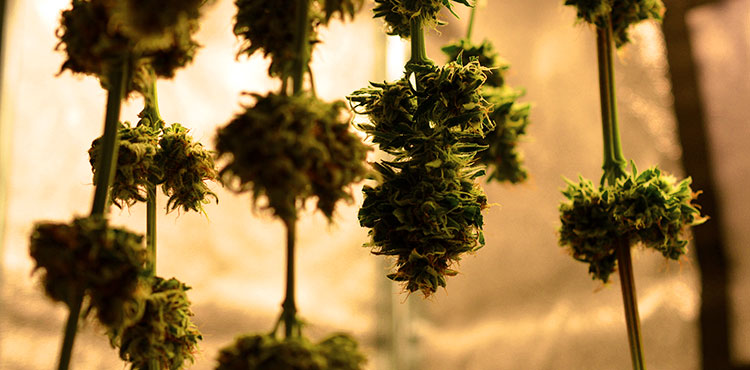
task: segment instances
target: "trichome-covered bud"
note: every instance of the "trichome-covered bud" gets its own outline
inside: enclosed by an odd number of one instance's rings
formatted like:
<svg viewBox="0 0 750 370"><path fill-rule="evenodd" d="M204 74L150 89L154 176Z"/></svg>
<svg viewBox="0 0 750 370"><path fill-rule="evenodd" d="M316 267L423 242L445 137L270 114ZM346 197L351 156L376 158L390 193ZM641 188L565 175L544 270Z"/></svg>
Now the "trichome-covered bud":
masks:
<svg viewBox="0 0 750 370"><path fill-rule="evenodd" d="M475 44L465 39L461 39L453 43L445 46L440 49L446 54L448 61L456 61L460 58L461 64L465 65L473 60L477 60L482 67L490 68L486 71L487 79L483 86L499 87L504 85L504 74L510 67L509 63L500 57L498 53L494 50L492 43L486 40L479 44Z"/></svg>
<svg viewBox="0 0 750 370"><path fill-rule="evenodd" d="M569 200L560 205L561 216L560 245L568 247L574 259L591 264L588 269L593 278L607 282L609 276L616 268L616 249L619 243L631 244L638 243L661 252L666 258L677 260L687 252L686 228L705 222L706 218L701 216L698 205L692 203L698 194L691 191L689 178L678 182L671 176L663 174L657 167L638 173L633 165L633 172L625 177L618 179L614 185L595 186L591 181L581 178L579 184L571 183L563 193Z"/></svg>
<svg viewBox="0 0 750 370"><path fill-rule="evenodd" d="M242 336L236 339L234 343L220 351L216 370L257 370L276 369L299 370L361 370L366 362L364 355L359 352L357 342L347 334L335 334L317 344L312 343L305 337L292 337L284 339L279 339L273 334L260 335L260 334Z"/></svg>
<svg viewBox="0 0 750 370"><path fill-rule="evenodd" d="M105 218L93 216L86 218L75 218L71 224L46 222L37 223L31 236L30 255L36 261L35 270L43 270L42 281L47 295L54 300L63 302L71 308L82 295L88 297L89 310L94 310L100 322L109 328L121 328L138 320L143 311L144 305L143 299L147 291L139 288L139 281L145 272L146 251L142 244L142 236L120 228L108 228Z"/></svg>
<svg viewBox="0 0 750 370"><path fill-rule="evenodd" d="M206 181L217 181L218 174L214 164L213 153L203 147L201 143L193 141L192 137L187 134L189 130L177 123L164 128L162 136L159 141L160 149L156 157L157 162L163 171L162 190L169 198L167 205L168 212L180 208L186 211L191 210L198 212L203 212L202 205L210 202L210 197L218 201L216 195L207 186Z"/></svg>
<svg viewBox="0 0 750 370"><path fill-rule="evenodd" d="M482 230L483 218L481 212L487 205L487 198L475 180L485 172L472 165L477 152L487 147L476 142L481 140L490 123L487 114L489 107L480 94L480 87L485 78L484 71L474 60L465 66L455 62L443 67L412 67L418 89L413 89L405 78L394 83L375 84L371 87L354 92L349 98L356 112L369 115L371 123L359 125L382 149L395 156L395 160L382 162L374 165L382 179L378 186L364 186L365 200L359 212L360 225L370 228L371 241L367 245L373 248L373 253L397 257L395 272L388 275L392 280L402 282L408 292L421 291L426 297L447 284L445 277L458 273L450 267L460 259L462 254L475 251L484 245Z"/></svg>
<svg viewBox="0 0 750 370"><path fill-rule="evenodd" d="M375 18L382 17L386 24L386 32L390 35L397 35L403 38L407 38L411 36L410 20L414 18L419 18L425 27L434 27L442 23L438 18L438 14L442 7L446 7L449 11L455 15L452 8L453 2L465 5L470 7L471 6L467 0L375 0L374 15Z"/></svg>
<svg viewBox="0 0 750 370"><path fill-rule="evenodd" d="M133 128L128 121L118 125L119 145L116 170L110 193L111 198L114 204L121 208L125 205L132 206L138 201L146 202L148 187L158 182L162 175L162 171L156 160L156 156L158 151L159 129L153 127L149 124L144 124L143 120ZM101 158L101 138L96 138L88 152L95 181Z"/></svg>
<svg viewBox="0 0 750 370"><path fill-rule="evenodd" d="M250 56L259 51L272 60L269 69L269 75L284 78L292 75L294 62L299 53L294 44L295 38L295 27L291 27L296 23L296 11L299 1L295 0L281 0L270 2L263 0L234 0L237 7L237 13L235 17L234 34L243 40L239 54L245 54ZM310 44L317 43L317 27L324 18L316 6L310 8L308 35Z"/></svg>
<svg viewBox="0 0 750 370"><path fill-rule="evenodd" d="M192 320L193 313L186 292L191 288L173 278L168 280L158 277L148 279L151 285L151 292L145 300L145 308L140 320L129 326L115 330L110 330L108 334L113 345L119 347L120 358L131 363L131 370L151 369L151 364L155 363L159 364L160 368L174 370L183 369L187 361L193 363L195 354L198 350L198 342L203 338Z"/></svg>
<svg viewBox="0 0 750 370"><path fill-rule="evenodd" d="M268 200L268 207L286 223L296 219L297 209L308 197L318 197L317 208L331 220L336 202L343 199L352 199L349 188L351 184L366 178L369 174L365 159L369 148L362 143L358 136L349 130L349 118L344 102L327 103L307 95L293 96L270 94L265 96L252 94L256 101L254 105L245 107L245 111L237 116L225 127L219 129L216 141L216 147L219 157L226 156L229 161L219 173L225 184L236 191L252 190L254 202L264 195Z"/></svg>
<svg viewBox="0 0 750 370"><path fill-rule="evenodd" d="M518 143L525 134L529 119L530 105L526 103L520 103L516 101L525 94L522 89L515 89L506 84L504 75L510 66L506 61L500 58L489 41L485 41L478 45L474 44L467 40L463 39L442 48L443 52L447 55L450 61L461 59L464 64L472 60L477 60L481 66L488 68L487 75L487 80L481 89L482 96L488 103L490 107L489 119L495 125L486 125L488 129L484 137L474 141L478 144L486 145L487 149L480 151L476 157L476 163L487 166L489 174L488 181L496 180L502 182L506 181L516 183L524 181L528 176L527 171L523 165L523 155L518 148Z"/></svg>
<svg viewBox="0 0 750 370"><path fill-rule="evenodd" d="M577 15L580 20L594 25L598 27L607 27L607 19L611 17L613 31L615 43L618 48L625 45L630 41L628 31L631 26L645 20L653 19L661 22L664 11L664 6L661 0L566 0L564 4L577 7Z"/></svg>

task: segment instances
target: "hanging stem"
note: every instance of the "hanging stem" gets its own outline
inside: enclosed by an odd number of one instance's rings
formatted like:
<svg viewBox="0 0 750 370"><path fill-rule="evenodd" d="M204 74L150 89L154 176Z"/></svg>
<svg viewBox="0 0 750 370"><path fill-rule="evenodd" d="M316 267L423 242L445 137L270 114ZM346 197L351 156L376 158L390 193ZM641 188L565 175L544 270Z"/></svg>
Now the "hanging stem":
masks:
<svg viewBox="0 0 750 370"><path fill-rule="evenodd" d="M124 59L113 64L109 76L110 86L108 92L104 128L104 134L102 140L102 155L96 173L94 198L91 212L92 216L106 217L109 203L108 194L113 181L116 168L118 149L117 127L119 120L121 103L124 92L124 88L127 77L127 60ZM68 370L83 299L83 291L79 291L71 306L65 329L64 337L59 359L58 370Z"/></svg>
<svg viewBox="0 0 750 370"><path fill-rule="evenodd" d="M147 270L150 276L152 277L156 275L156 232L157 216L156 212L157 206L156 189L156 185L149 185L147 189L147 216L146 239L148 254L148 263Z"/></svg>
<svg viewBox="0 0 750 370"><path fill-rule="evenodd" d="M295 95L300 94L303 90L304 75L306 70L309 59L309 53L308 30L310 26L309 17L309 0L297 0L296 13L296 24L294 44L297 55L294 61L293 70L293 92Z"/></svg>
<svg viewBox="0 0 750 370"><path fill-rule="evenodd" d="M626 240L622 240L617 247L618 270L620 278L622 294L628 332L629 343L631 351L631 356L634 370L643 370L645 369L642 345L639 314L635 284L632 267L632 262L629 242Z"/></svg>
<svg viewBox="0 0 750 370"><path fill-rule="evenodd" d="M285 329L285 339L294 335L294 329L298 327L296 315L297 312L295 300L295 249L296 227L296 220L285 221L287 232L287 252L286 257L287 261L286 272L286 294L282 306L283 309L281 319L284 323Z"/></svg>
<svg viewBox="0 0 750 370"><path fill-rule="evenodd" d="M474 25L476 10L479 0L475 0L472 7L471 6L470 16L465 39L470 42L472 34Z"/></svg>
<svg viewBox="0 0 750 370"><path fill-rule="evenodd" d="M422 25L422 21L420 17L415 17L410 20L411 46L411 57L407 64L407 66L411 64L416 65L432 64L433 62L427 57L423 26Z"/></svg>
<svg viewBox="0 0 750 370"><path fill-rule="evenodd" d="M625 160L622 153L618 123L614 76L613 43L611 18L607 17L605 27L597 27L597 47L601 110L603 135L604 157L602 184L606 181L610 185L614 185L618 178L625 176ZM615 247L617 255L619 273L631 355L634 370L645 370L636 292L633 274L629 240L622 238Z"/></svg>

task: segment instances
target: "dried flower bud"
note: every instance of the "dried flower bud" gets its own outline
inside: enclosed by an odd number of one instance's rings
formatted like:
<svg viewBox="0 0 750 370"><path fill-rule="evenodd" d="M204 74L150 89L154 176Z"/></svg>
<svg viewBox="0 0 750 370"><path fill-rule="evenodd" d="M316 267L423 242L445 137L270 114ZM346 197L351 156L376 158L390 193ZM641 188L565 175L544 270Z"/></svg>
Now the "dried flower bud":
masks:
<svg viewBox="0 0 750 370"><path fill-rule="evenodd" d="M219 172L225 184L239 192L253 190L254 203L261 196L268 197L268 205L276 215L286 222L295 221L298 204L313 196L318 198L317 206L330 220L337 200L352 199L348 186L365 178L370 173L365 164L367 148L354 133L350 131L344 102L327 103L310 96L290 96L271 94L264 96L253 94L256 100L254 106L248 106L225 127L218 131L216 146L219 157L227 156L230 162Z"/></svg>
<svg viewBox="0 0 750 370"><path fill-rule="evenodd" d="M158 277L149 279L152 293L145 300L145 310L139 321L130 326L116 330L110 330L108 334L113 345L120 348L120 356L123 360L131 362L132 369L150 369L151 361L156 361L162 368L174 370L182 369L186 361L194 363L194 355L198 349L198 342L203 338L192 321L193 314L186 292L191 288L173 278L168 280Z"/></svg>
<svg viewBox="0 0 750 370"><path fill-rule="evenodd" d="M35 270L43 270L42 279L47 295L54 300L60 301L71 307L79 295L83 293L89 298L89 310L94 309L99 320L105 326L116 328L128 325L138 319L143 311L143 294L148 293L138 289L139 278L145 274L146 249L142 246L142 236L119 228L108 228L105 218L91 216L87 218L75 218L71 224L44 222L37 223L31 236L30 251L31 256L36 262Z"/></svg>
<svg viewBox="0 0 750 370"><path fill-rule="evenodd" d="M705 222L706 218L700 216L699 207L692 202L698 194L691 191L689 178L677 183L672 176L662 174L658 168L651 168L639 174L633 164L633 172L626 177L618 179L614 186L607 185L596 188L591 181L581 178L578 184L571 183L563 193L569 201L561 204L560 209L562 226L560 230L560 244L569 247L574 259L590 264L589 271L595 278L607 282L616 265L615 249L619 240L623 240L630 244L641 243L646 247L656 249L667 258L676 260L686 253L687 241L683 237L688 227Z"/></svg>
<svg viewBox="0 0 750 370"><path fill-rule="evenodd" d="M125 205L132 206L138 201L146 202L147 188L159 181L163 173L156 160L158 149L158 142L159 130L142 121L136 127L131 127L129 122L119 124L118 134L120 143L118 151L117 166L110 193L111 198L114 204L121 208ZM89 159L95 179L101 152L101 137L93 141L89 152Z"/></svg>
<svg viewBox="0 0 750 370"><path fill-rule="evenodd" d="M594 25L598 27L606 27L606 22L607 16L611 16L615 43L618 48L623 46L630 41L628 33L629 27L644 20L651 19L661 21L664 10L664 6L661 0L566 0L564 4L577 7L577 15L580 20Z"/></svg>
<svg viewBox="0 0 750 370"><path fill-rule="evenodd" d="M218 202L216 194L210 191L205 181L215 181L218 176L214 163L212 152L203 148L202 144L193 141L192 137L188 135L188 130L176 122L170 126L164 128L162 137L159 141L160 149L156 158L163 172L162 190L169 198L166 209L170 211L180 208L186 211L191 210L198 212L203 212L203 204L209 203L212 196Z"/></svg>
<svg viewBox="0 0 750 370"><path fill-rule="evenodd" d="M446 7L449 11L455 15L452 8L454 2L462 4L470 7L471 6L467 0L375 0L374 14L374 18L383 17L386 24L386 32L390 35L397 35L403 38L410 38L410 20L413 18L421 18L423 25L427 27L434 27L442 23L437 16L442 7Z"/></svg>
<svg viewBox="0 0 750 370"><path fill-rule="evenodd" d="M487 207L487 199L475 180L485 172L471 165L477 152L487 147L478 143L488 128L488 106L480 94L480 87L485 78L485 69L480 67L476 60L464 66L454 61L443 67L412 67L420 90L414 91L406 78L394 83L375 84L371 87L356 91L349 98L357 113L369 115L371 123L358 125L385 151L395 156L395 160L374 165L382 177L382 182L375 187L364 186L365 199L359 213L360 224L371 229L369 233L372 239L367 245L374 248L373 253L397 257L397 271L387 276L402 283L409 292L420 291L427 297L446 284L445 277L457 274L451 267L463 253L475 251L483 246L484 240L481 229L483 221L481 210Z"/></svg>
<svg viewBox="0 0 750 370"><path fill-rule="evenodd" d="M316 345L312 343L304 337L292 337L281 340L272 335L247 335L239 337L232 345L221 350L219 356L217 370L255 370L278 369L301 370L361 370L366 362L365 356L358 351L358 346L355 340L346 334L339 333L333 335Z"/></svg>
<svg viewBox="0 0 750 370"><path fill-rule="evenodd" d="M516 183L524 181L528 176L527 172L523 165L523 154L518 150L517 145L523 135L529 122L528 118L531 105L516 102L525 93L520 89L513 89L505 83L504 74L510 67L508 63L500 58L489 41L484 41L479 46L463 39L455 43L442 48L450 60L456 60L460 57L464 63L473 60L477 60L481 66L489 68L487 81L481 90L482 95L491 107L489 118L494 123L494 127L489 128L483 139L474 141L478 144L486 145L488 149L478 152L476 163L486 165L490 172L488 181L496 180L501 182L506 181Z"/></svg>
<svg viewBox="0 0 750 370"><path fill-rule="evenodd" d="M272 58L269 70L269 75L284 78L292 75L293 65L298 53L294 44L294 27L289 26L296 23L295 14L298 1L294 0L280 0L271 4L264 0L234 0L238 9L235 17L234 34L242 39L242 45L239 54L253 55L256 51L262 51L264 56ZM316 7L310 7L310 22L308 32L310 45L318 42L317 35L317 27L323 18Z"/></svg>
<svg viewBox="0 0 750 370"><path fill-rule="evenodd" d="M202 3L197 0L191 0L187 2L170 0L168 4L139 0L118 1L106 0L73 0L71 9L62 12L60 27L57 32L60 41L57 47L64 50L68 56L61 68L61 72L67 69L74 73L80 73L97 76L105 89L109 86L108 75L114 63L120 63L126 59L131 60L128 76L136 75L142 63L150 63L158 76L170 78L174 76L175 70L190 63L199 45L191 38L198 28L198 7ZM129 81L126 87L127 94L137 87ZM144 7L144 3L155 3Z"/></svg>
<svg viewBox="0 0 750 370"><path fill-rule="evenodd" d="M491 42L485 40L480 44L474 44L470 41L465 39L460 39L454 43L442 47L441 50L447 55L448 61L455 61L461 58L461 64L466 64L473 60L477 60L481 66L489 68L486 72L487 79L483 86L490 87L499 87L504 85L504 75L510 66L508 62L499 56Z"/></svg>

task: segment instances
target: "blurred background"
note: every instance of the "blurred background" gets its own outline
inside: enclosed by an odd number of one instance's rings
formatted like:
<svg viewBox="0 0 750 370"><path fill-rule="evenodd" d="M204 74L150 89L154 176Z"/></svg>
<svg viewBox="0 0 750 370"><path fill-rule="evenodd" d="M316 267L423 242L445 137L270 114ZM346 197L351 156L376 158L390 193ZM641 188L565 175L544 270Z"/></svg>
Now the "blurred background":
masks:
<svg viewBox="0 0 750 370"><path fill-rule="evenodd" d="M368 231L359 227L356 217L362 185L355 187L356 202L338 206L335 225L309 210L300 221L298 248L298 306L310 337L318 339L333 331L348 331L358 338L369 358L368 369L565 369L631 369L618 278L606 285L591 280L584 264L572 260L557 243L558 208L565 177L599 179L602 156L594 31L587 25L576 24L574 9L552 0L491 0L479 4L473 40L489 39L512 65L507 82L528 92L522 100L533 104L527 140L522 145L531 179L522 185L484 185L492 206L485 214L486 247L461 261L458 276L449 279L447 289L424 301L419 294L408 296L384 276L393 263L362 248ZM659 370L733 370L750 368L750 195L746 183L750 178L750 0L668 0L664 25L645 23L632 30L633 43L617 52L616 78L624 154L642 169L656 164L679 177L693 176L694 188L705 191L698 200L712 220L695 229L690 255L679 262L666 262L660 254L639 248L633 252L647 366ZM65 56L55 50L59 13L70 6L69 0L3 0L0 119L0 370L49 369L55 366L68 309L44 297L28 253L28 238L34 221L66 221L88 212L94 188L87 153L91 141L101 134L106 96L94 78L57 74ZM191 213L159 215L158 275L178 278L194 288L189 293L204 340L193 369L213 369L218 350L243 333L270 330L280 310L284 280L284 230L269 215L251 211L249 196L230 193L213 184L220 203L206 206L207 217ZM266 76L267 62L261 56L235 58L239 43L232 33L233 1L220 0L206 12L198 38L203 46L192 65L158 85L163 119L189 127L194 137L212 148L215 130L240 111L240 91L263 92L280 87ZM372 81L399 78L409 49L404 41L384 36L382 21L371 19L370 5L352 22L323 29L311 63L319 96L337 100ZM98 326L87 320L75 341L73 369L120 369L125 368ZM439 47L465 35L469 9L458 6L459 19L443 14L449 25L428 33L428 56L445 63ZM145 205L113 210L113 222L145 233ZM121 119L135 122L143 101L133 98L124 105Z"/></svg>

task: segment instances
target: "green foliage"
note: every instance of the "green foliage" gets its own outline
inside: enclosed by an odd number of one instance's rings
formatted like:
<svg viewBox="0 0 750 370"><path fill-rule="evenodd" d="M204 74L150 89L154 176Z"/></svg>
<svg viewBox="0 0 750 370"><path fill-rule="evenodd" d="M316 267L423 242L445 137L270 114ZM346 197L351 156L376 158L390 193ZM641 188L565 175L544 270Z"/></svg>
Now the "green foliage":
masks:
<svg viewBox="0 0 750 370"><path fill-rule="evenodd" d="M487 207L485 194L474 180L485 173L471 165L477 152L486 148L476 143L488 128L487 112L489 108L478 90L485 78L486 69L473 61L465 65L454 61L443 67L427 66L413 68L419 90L412 89L406 77L393 83L376 84L353 93L349 99L358 114L367 114L371 122L359 126L383 150L395 156L394 161L384 161L375 165L383 180L377 187L364 186L365 199L359 214L360 225L370 228L371 243L366 244L374 248L373 253L397 257L397 271L387 277L403 283L409 292L420 291L427 297L446 284L445 277L457 274L451 267L463 253L476 251L484 244L481 210Z"/></svg>
<svg viewBox="0 0 750 370"><path fill-rule="evenodd" d="M364 0L318 0L318 3L322 3L321 6L323 9L325 16L326 22L329 20L337 13L339 14L341 19L344 20L348 14L348 16L353 19L355 14L361 9L364 3Z"/></svg>
<svg viewBox="0 0 750 370"><path fill-rule="evenodd" d="M424 26L429 27L434 27L442 23L438 18L438 13L444 6L455 15L452 8L454 2L471 7L470 3L466 0L375 0L374 15L375 18L382 17L386 24L386 32L390 35L397 35L403 38L409 38L411 33L410 24L410 20L414 18L420 18Z"/></svg>
<svg viewBox="0 0 750 370"><path fill-rule="evenodd" d="M528 176L527 171L523 165L523 155L517 148L521 137L525 135L529 120L530 104L516 102L525 92L521 89L515 89L506 84L504 75L510 66L506 61L500 58L489 41L484 41L480 44L474 44L467 40L463 39L441 48L451 61L460 59L464 63L473 60L477 60L481 66L489 68L488 79L481 90L483 97L491 107L489 118L495 126L489 125L484 137L474 141L478 144L486 145L487 149L480 151L477 155L476 163L487 166L490 171L488 180L507 181L514 183L525 181Z"/></svg>
<svg viewBox="0 0 750 370"><path fill-rule="evenodd" d="M265 96L252 94L256 101L253 106L246 106L244 112L238 115L225 127L219 129L215 144L220 158L224 156L230 159L220 173L221 177L226 185L238 192L253 191L254 205L261 196L265 196L275 215L288 223L296 220L298 207L309 197L318 197L317 207L328 219L332 218L336 202L342 199L351 200L349 185L370 175L365 163L368 149L355 134L349 130L349 120L345 104L339 101L328 103L307 95L288 96L271 93Z"/></svg>
<svg viewBox="0 0 750 370"><path fill-rule="evenodd" d="M292 337L281 340L272 335L264 335L256 334L238 337L232 345L221 350L219 356L217 370L357 370L362 369L366 360L364 356L358 351L356 342L349 336L345 334L336 334L317 344L312 343L304 337Z"/></svg>
<svg viewBox="0 0 750 370"><path fill-rule="evenodd" d="M170 78L174 76L175 70L191 62L199 44L191 38L198 28L199 6L204 3L199 0L158 2L139 0L114 1L108 0L73 0L71 9L62 12L60 25L57 34L60 39L58 47L66 52L67 58L61 68L61 72L67 69L74 73L81 73L98 77L103 87L109 86L107 79L113 63L120 63L126 59L131 61L128 77L138 73L140 65L144 63L151 65L159 76ZM136 86L128 82L126 92L132 91Z"/></svg>
<svg viewBox="0 0 750 370"><path fill-rule="evenodd" d="M69 308L73 306L78 296L83 293L87 298L91 309L95 310L98 320L106 326L115 329L129 325L140 317L144 307L143 298L144 291L138 288L138 282L145 272L146 251L142 244L142 236L120 228L108 228L105 218L91 216L87 218L76 218L70 224L62 223L40 222L35 225L30 242L30 255L36 261L35 270L43 270L42 281L47 295L54 300L65 303Z"/></svg>
<svg viewBox="0 0 750 370"><path fill-rule="evenodd" d="M112 344L120 348L120 358L131 363L131 369L151 370L150 364L154 361L160 365L162 369L176 370L182 369L186 361L194 362L194 355L197 351L198 341L203 338L191 320L193 315L186 292L191 288L174 278L167 280L159 277L149 278L151 286L151 294L146 298L145 309L140 319L132 325L118 330L110 330L109 334Z"/></svg>
<svg viewBox="0 0 750 370"><path fill-rule="evenodd" d="M218 174L215 168L212 152L204 148L200 143L194 142L187 129L177 123L164 128L164 122L151 115L148 107L139 114L140 120L133 129L128 122L120 124L118 132L120 143L118 151L117 169L110 193L113 203L121 208L125 205L132 206L138 201L145 202L148 187L162 185L162 190L169 198L167 205L168 212L181 208L186 211L191 210L203 213L202 205L210 202L211 197L217 199L215 193L211 192L204 181L217 181ZM89 150L89 159L95 179L101 149L101 138L96 138Z"/></svg>
<svg viewBox="0 0 750 370"><path fill-rule="evenodd" d="M591 181L581 178L578 184L570 182L568 188L562 192L569 201L561 204L560 208L562 225L560 229L560 244L569 247L571 253L575 259L590 264L589 271L595 278L607 282L610 274L615 271L616 261L615 249L620 241L630 244L638 243L661 252L666 258L677 260L686 253L687 242L684 238L687 228L704 222L706 218L700 216L699 207L692 202L698 194L691 191L689 178L678 182L671 176L663 174L657 167L638 173L633 165L633 172L625 177L618 179L614 186L606 185L597 188Z"/></svg>
<svg viewBox="0 0 750 370"><path fill-rule="evenodd" d="M205 182L217 180L218 174L214 164L213 153L207 150L198 142L193 142L192 137L188 134L189 130L177 123L164 128L162 136L159 141L160 149L157 155L157 161L165 174L161 182L163 193L169 197L166 210L170 211L180 208L186 211L191 210L203 213L202 205L210 202L210 196L218 201L216 194L209 190Z"/></svg>
<svg viewBox="0 0 750 370"><path fill-rule="evenodd" d="M664 6L661 0L566 0L564 4L577 7L577 16L581 20L599 27L606 27L607 17L611 16L613 30L615 43L618 48L623 46L630 41L628 31L629 27L644 20L652 19L661 21L664 10Z"/></svg>

